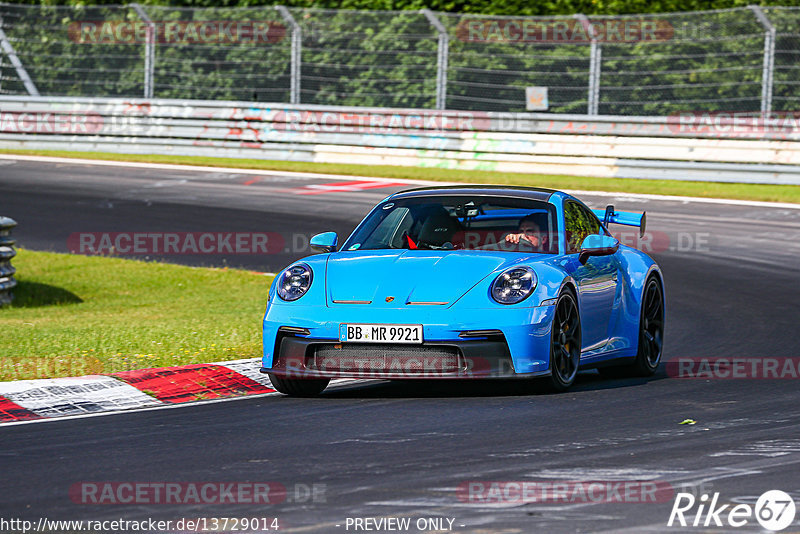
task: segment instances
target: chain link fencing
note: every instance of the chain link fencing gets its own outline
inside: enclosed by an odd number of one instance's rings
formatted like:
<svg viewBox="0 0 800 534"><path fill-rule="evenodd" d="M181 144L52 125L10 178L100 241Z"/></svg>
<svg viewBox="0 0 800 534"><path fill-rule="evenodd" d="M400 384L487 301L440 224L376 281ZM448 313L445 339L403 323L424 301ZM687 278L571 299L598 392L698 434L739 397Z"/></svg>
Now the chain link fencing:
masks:
<svg viewBox="0 0 800 534"><path fill-rule="evenodd" d="M514 112L528 110L596 115L661 116L690 111L764 114L800 110L800 7L752 7L699 12L619 16L505 17L420 11L364 11L291 8L268 6L241 8L180 8L157 6L39 6L0 3L0 94L60 96L170 98L304 104ZM525 88L546 88L546 98L534 90L536 108Z"/></svg>
<svg viewBox="0 0 800 534"><path fill-rule="evenodd" d="M123 6L83 7L79 8L62 6L34 6L3 3L0 7L0 30L2 65L0 72L0 94L31 94L30 88L25 82L26 75L40 95L129 96L142 96L144 77L144 47L138 43L114 42L110 39L103 43L80 42L75 30L80 21L135 21L139 18L132 8ZM15 55L22 69L13 66Z"/></svg>
<svg viewBox="0 0 800 534"><path fill-rule="evenodd" d="M773 96L774 110L789 112L800 110L800 7L770 7L763 9L765 14L775 27L776 33L774 56L774 75Z"/></svg>

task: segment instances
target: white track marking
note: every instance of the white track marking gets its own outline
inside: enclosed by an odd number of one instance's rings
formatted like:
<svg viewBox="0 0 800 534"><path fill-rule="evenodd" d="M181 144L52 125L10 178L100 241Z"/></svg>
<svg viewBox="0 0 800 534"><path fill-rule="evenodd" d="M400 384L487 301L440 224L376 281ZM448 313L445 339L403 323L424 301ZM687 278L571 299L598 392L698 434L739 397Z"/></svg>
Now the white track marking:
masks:
<svg viewBox="0 0 800 534"><path fill-rule="evenodd" d="M81 377L27 380L0 383L0 394L20 406L43 417L55 417L71 415L80 415L142 407L157 406L160 402L136 388L124 382L108 376L89 375Z"/></svg>
<svg viewBox="0 0 800 534"><path fill-rule="evenodd" d="M34 162L93 165L178 171L188 171L270 176L280 175L292 178L315 178L344 181L353 180L364 180L434 186L439 185L480 185L478 184L438 181L415 180L355 175L343 175L274 170L248 169L171 164L163 164L54 157L0 154L0 160L30 161ZM800 204L714 198L695 197L604 191L592 191L563 189L567 193L575 195L613 197L618 198L669 201L683 203L704 203L760 207L790 209L800 209Z"/></svg>
<svg viewBox="0 0 800 534"><path fill-rule="evenodd" d="M82 165L91 165L177 171L188 171L222 173L227 173L239 175L259 175L266 176L285 175L289 177L304 178L315 178L345 181L356 180L367 180L379 182L398 182L425 185L442 185L455 184L448 182L438 182L352 175L343 175L276 170L234 168L173 164L162 164L138 162L117 161L71 158L0 154L0 160L11 160Z"/></svg>

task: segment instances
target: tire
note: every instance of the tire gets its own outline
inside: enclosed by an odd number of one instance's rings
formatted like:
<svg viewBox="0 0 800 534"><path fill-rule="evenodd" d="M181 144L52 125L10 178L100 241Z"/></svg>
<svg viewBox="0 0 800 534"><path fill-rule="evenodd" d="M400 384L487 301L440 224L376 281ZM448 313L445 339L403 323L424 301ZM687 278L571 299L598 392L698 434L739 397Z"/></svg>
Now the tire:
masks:
<svg viewBox="0 0 800 534"><path fill-rule="evenodd" d="M545 387L552 392L563 392L571 387L576 378L580 361L581 347L581 322L576 298L573 292L566 289L558 298L551 329L550 362L551 373L545 380Z"/></svg>
<svg viewBox="0 0 800 534"><path fill-rule="evenodd" d="M273 374L269 374L270 381L275 390L286 395L298 397L313 397L317 396L326 388L331 379L295 379L280 377Z"/></svg>
<svg viewBox="0 0 800 534"><path fill-rule="evenodd" d="M651 276L646 282L641 305L637 353L633 363L622 366L605 367L598 369L603 376L612 378L627 377L649 377L655 373L660 363L663 352L664 314L664 303L663 290L659 281L655 276Z"/></svg>

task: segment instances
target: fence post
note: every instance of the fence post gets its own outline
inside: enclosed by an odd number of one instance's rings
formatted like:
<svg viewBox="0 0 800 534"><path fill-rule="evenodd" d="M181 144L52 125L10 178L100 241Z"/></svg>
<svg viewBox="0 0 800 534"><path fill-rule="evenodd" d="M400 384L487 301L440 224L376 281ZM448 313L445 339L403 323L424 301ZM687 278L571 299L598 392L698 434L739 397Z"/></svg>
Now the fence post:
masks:
<svg viewBox="0 0 800 534"><path fill-rule="evenodd" d="M17 224L14 220L7 217L0 216L0 306L11 303L13 296L11 290L16 287L17 283L13 276L16 272L15 268L11 265L10 260L17 254L13 247L15 241L10 234Z"/></svg>
<svg viewBox="0 0 800 534"><path fill-rule="evenodd" d="M758 20L765 30L763 67L762 74L762 86L761 113L763 117L767 118L771 114L772 108L774 65L775 50L776 30L769 19L764 13L761 7L756 5L747 6L752 10Z"/></svg>
<svg viewBox="0 0 800 534"><path fill-rule="evenodd" d="M153 98L154 75L155 51L155 46L156 38L155 25L139 3L129 4L146 25L145 37L144 80L144 98Z"/></svg>
<svg viewBox="0 0 800 534"><path fill-rule="evenodd" d="M281 5L276 5L275 7L285 21L292 29L291 40L290 77L290 104L300 104L301 78L301 63L302 59L301 55L302 47L302 31L300 26L286 7Z"/></svg>
<svg viewBox="0 0 800 534"><path fill-rule="evenodd" d="M437 62L436 103L436 109L443 110L446 108L447 84L447 75L449 55L449 37L446 28L431 10L427 9L422 9L421 11L438 33Z"/></svg>
<svg viewBox="0 0 800 534"><path fill-rule="evenodd" d="M593 116L598 114L599 106L599 101L600 81L602 50L596 36L594 28L585 14L577 14L573 16L580 21L586 33L591 38L590 51L590 58L587 103L587 114Z"/></svg>
<svg viewBox="0 0 800 534"><path fill-rule="evenodd" d="M0 16L0 49L5 53L30 96L40 96L40 93L28 74L26 70L16 54L14 49L7 37L3 29L3 20Z"/></svg>

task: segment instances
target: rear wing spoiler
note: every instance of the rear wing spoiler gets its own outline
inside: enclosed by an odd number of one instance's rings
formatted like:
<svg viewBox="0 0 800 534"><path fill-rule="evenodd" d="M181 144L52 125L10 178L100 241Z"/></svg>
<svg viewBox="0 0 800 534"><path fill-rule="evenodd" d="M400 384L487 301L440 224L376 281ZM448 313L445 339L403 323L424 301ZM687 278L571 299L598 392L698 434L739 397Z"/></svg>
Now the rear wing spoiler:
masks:
<svg viewBox="0 0 800 534"><path fill-rule="evenodd" d="M594 214L603 221L604 227L611 223L639 227L640 229L640 237L643 237L646 227L646 212L640 213L616 211L613 205L610 205L604 210L593 209Z"/></svg>

